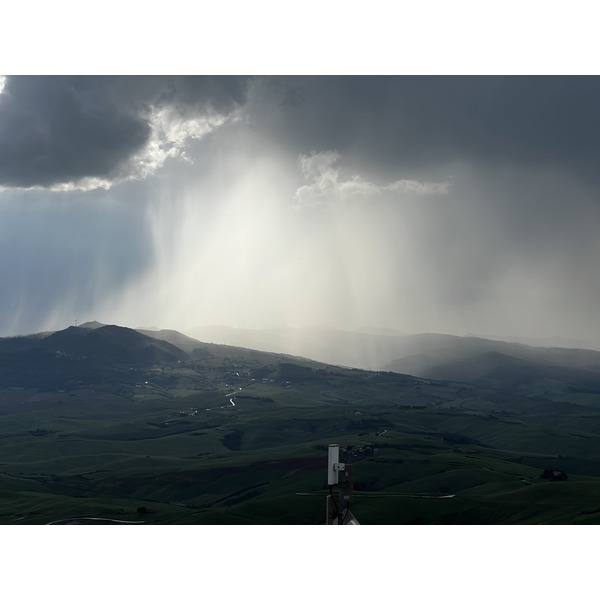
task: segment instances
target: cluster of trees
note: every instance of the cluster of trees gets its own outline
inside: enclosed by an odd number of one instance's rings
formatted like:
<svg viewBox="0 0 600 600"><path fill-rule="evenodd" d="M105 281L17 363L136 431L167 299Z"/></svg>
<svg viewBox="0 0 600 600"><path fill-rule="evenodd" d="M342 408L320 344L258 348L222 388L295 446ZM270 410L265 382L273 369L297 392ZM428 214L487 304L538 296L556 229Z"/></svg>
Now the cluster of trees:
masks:
<svg viewBox="0 0 600 600"><path fill-rule="evenodd" d="M548 479L551 481L567 481L567 473L561 470L555 469L550 469L546 468L540 477L544 479Z"/></svg>

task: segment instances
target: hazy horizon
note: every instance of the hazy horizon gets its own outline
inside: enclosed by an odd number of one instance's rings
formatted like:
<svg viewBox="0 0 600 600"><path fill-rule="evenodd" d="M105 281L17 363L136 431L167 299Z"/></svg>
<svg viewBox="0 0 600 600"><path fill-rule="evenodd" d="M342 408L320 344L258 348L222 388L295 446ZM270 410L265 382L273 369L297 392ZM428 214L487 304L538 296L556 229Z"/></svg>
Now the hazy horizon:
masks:
<svg viewBox="0 0 600 600"><path fill-rule="evenodd" d="M262 330L289 327L325 327L351 331L367 327L392 329L406 334L432 332L460 335L597 340L600 322L596 307L600 295L597 178L599 77L320 76L292 77L10 77L0 82L0 268L4 287L0 299L0 336L34 333L94 320L131 327L151 326L182 331L209 325Z"/></svg>

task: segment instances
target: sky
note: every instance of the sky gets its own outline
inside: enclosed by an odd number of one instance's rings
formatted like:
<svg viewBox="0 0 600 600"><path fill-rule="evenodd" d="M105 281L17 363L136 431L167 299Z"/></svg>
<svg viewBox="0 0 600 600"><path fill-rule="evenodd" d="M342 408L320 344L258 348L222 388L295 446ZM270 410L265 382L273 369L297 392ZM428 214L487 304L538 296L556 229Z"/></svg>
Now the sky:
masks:
<svg viewBox="0 0 600 600"><path fill-rule="evenodd" d="M58 329L91 320L133 327L159 327L185 331L204 324L261 329L285 327L386 328L405 333L434 333L600 339L599 185L600 79L594 76L332 76L82 76L5 76L0 83L0 336Z"/></svg>

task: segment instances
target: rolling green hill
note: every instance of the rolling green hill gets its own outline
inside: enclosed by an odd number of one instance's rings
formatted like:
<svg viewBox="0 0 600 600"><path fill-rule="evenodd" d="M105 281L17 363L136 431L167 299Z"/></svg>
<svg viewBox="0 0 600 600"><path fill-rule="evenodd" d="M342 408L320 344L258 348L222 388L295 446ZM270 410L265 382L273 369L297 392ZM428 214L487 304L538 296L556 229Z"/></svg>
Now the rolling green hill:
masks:
<svg viewBox="0 0 600 600"><path fill-rule="evenodd" d="M581 379L576 390L572 366L533 369L526 359L484 353L471 366L465 356L456 360L466 369L486 369L477 382L426 379L399 373L342 368L293 356L201 342L173 331L148 332L97 324L32 336L0 339L0 523L291 524L317 524L325 522L327 448L330 443L340 443L342 460L354 464L353 514L364 524L545 523L600 523L600 395ZM527 381L525 388L513 380L520 371Z"/></svg>

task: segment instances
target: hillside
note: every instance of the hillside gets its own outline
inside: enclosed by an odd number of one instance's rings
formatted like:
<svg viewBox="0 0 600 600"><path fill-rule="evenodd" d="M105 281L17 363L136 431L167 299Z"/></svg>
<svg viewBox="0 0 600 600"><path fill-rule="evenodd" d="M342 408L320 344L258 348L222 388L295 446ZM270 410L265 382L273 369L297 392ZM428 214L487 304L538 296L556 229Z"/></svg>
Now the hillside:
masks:
<svg viewBox="0 0 600 600"><path fill-rule="evenodd" d="M134 330L113 325L106 325L92 328L80 327L71 327L66 330L55 333L43 339L40 346L52 352L61 352L76 358L84 358L111 363L125 363L130 364L156 362L167 362L187 359L186 353L174 345L162 340L155 339Z"/></svg>
<svg viewBox="0 0 600 600"><path fill-rule="evenodd" d="M142 332L120 327L97 324L18 338L0 339L0 523L134 523L159 524L258 523L323 524L327 494L326 469L328 444L340 443L342 460L355 465L352 511L363 524L600 523L600 391L591 387L572 390L573 371L595 377L594 355L585 354L588 368L573 367L574 355L550 352L550 361L563 360L562 368L539 360L533 377L531 355L514 356L494 350L485 342L470 340L452 357L452 340L425 337L411 348L438 359L434 342L443 342L447 368L482 383L432 379L391 372L343 368L295 356L203 342L174 331ZM479 351L477 361L466 352Z"/></svg>
<svg viewBox="0 0 600 600"><path fill-rule="evenodd" d="M34 335L0 339L0 379L4 386L31 387L41 387L45 389L56 389L91 383L95 383L108 378L115 383L120 381L131 382L131 368L156 363L168 363L189 359L188 355L178 347L162 340L151 338L131 329L109 325L103 325L98 327L71 327L61 331Z"/></svg>
<svg viewBox="0 0 600 600"><path fill-rule="evenodd" d="M389 330L383 333L308 329L273 330L265 332L224 328L196 328L195 332L208 341L240 345L250 348L300 355L319 361L354 368L397 372L425 378L465 382L504 390L509 389L528 394L537 394L546 382L549 386L541 391L560 391L569 388L594 391L600 387L600 352L588 349L545 347L468 336L464 337L442 334L401 335Z"/></svg>

